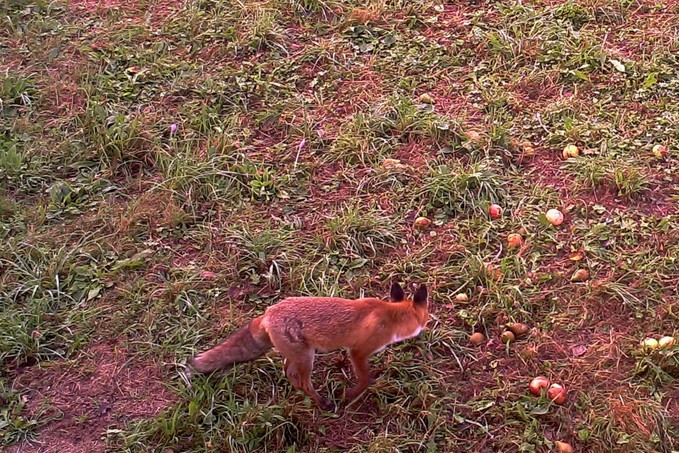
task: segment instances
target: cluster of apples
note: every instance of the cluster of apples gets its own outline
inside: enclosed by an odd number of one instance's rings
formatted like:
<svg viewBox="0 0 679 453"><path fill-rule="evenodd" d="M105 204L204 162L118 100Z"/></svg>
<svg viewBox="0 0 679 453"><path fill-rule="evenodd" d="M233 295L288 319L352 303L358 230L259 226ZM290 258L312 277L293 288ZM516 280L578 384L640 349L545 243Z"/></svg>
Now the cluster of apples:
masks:
<svg viewBox="0 0 679 453"><path fill-rule="evenodd" d="M549 223L555 226L560 226L564 221L564 214L560 210L552 208L545 212L545 217ZM496 204L491 204L488 209L488 212L491 219L499 219L502 215L502 207ZM513 235L509 235L508 239ZM520 239L520 235L518 235Z"/></svg>
<svg viewBox="0 0 679 453"><path fill-rule="evenodd" d="M575 144L569 144L565 146L562 152L563 158L565 159L578 157L580 154L580 150ZM664 159L668 157L669 153L665 145L657 144L652 147L652 152L655 157L659 159Z"/></svg>
<svg viewBox="0 0 679 453"><path fill-rule="evenodd" d="M652 352L658 349L668 349L676 344L675 338L671 336L662 336L659 340L649 337L643 340L641 344L642 347L645 352Z"/></svg>
<svg viewBox="0 0 679 453"><path fill-rule="evenodd" d="M528 332L529 328L526 324L520 323L510 323L505 326L507 328L500 334L500 340L505 344L512 343L518 338L525 336Z"/></svg>
<svg viewBox="0 0 679 453"><path fill-rule="evenodd" d="M562 212L557 209L550 209L545 213L545 217L553 226L558 226L562 224L564 220L564 216ZM428 218L424 216L419 216L414 220L413 224L416 228L421 229L427 228L431 225L432 221ZM502 215L502 207L497 204L491 204L488 209L488 212L491 219L499 219ZM511 247L516 247L522 245L522 235L515 233L508 235L508 245Z"/></svg>
<svg viewBox="0 0 679 453"><path fill-rule="evenodd" d="M529 332L529 328L526 324L520 323L510 323L505 326L505 330L501 332L500 339L503 344L513 343L516 339L525 336ZM486 341L486 338L484 334L480 332L476 332L470 335L469 340L472 345L477 346Z"/></svg>
<svg viewBox="0 0 679 453"><path fill-rule="evenodd" d="M539 376L534 378L529 385L529 389L530 393L536 396L540 396L543 390L546 390L548 398L558 405L562 405L567 400L567 393L565 388L561 384L555 383L550 383L549 379L543 376Z"/></svg>
<svg viewBox="0 0 679 453"><path fill-rule="evenodd" d="M564 216L562 212L557 209L550 209L545 213L545 217L553 226L558 226L562 224L564 220ZM580 149L575 144L568 144L562 151L563 158L566 159L578 157L581 153ZM666 158L669 154L668 149L663 145L657 144L652 147L652 152L654 156L660 159ZM508 244L510 248L519 247L522 243L523 239L521 235L516 233L512 233L507 237ZM491 219L499 219L502 215L502 207L496 204L491 204L487 210ZM425 217L418 217L414 222L415 227L421 229L427 228L431 224L431 220Z"/></svg>
<svg viewBox="0 0 679 453"><path fill-rule="evenodd" d="M566 390L562 385L555 383L550 383L549 379L543 376L539 376L530 381L529 388L530 393L536 396L540 396L544 390L546 391L547 397L556 404L561 405L565 403L567 398L567 394ZM566 442L559 441L555 441L555 447L559 453L573 453L574 451L573 447Z"/></svg>

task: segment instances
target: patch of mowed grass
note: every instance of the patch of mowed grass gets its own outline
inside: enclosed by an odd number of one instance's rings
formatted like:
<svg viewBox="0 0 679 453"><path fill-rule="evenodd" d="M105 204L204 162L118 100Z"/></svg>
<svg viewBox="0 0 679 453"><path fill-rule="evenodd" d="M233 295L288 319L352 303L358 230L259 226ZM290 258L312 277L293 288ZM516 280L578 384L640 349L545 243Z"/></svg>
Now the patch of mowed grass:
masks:
<svg viewBox="0 0 679 453"><path fill-rule="evenodd" d="M164 155L159 165L166 176L166 180L162 185L176 194L188 204L208 200L226 200L231 198L235 204L243 200L248 200L256 202L269 202L282 195L286 196L283 188L288 180L288 176L279 174L274 167L268 164L253 162L242 154L223 155L216 152L212 149L207 149L208 156L195 156L193 149L186 149L185 153L174 155Z"/></svg>
<svg viewBox="0 0 679 453"><path fill-rule="evenodd" d="M103 167L111 167L115 170L119 165L127 167L138 165L152 165L149 149L153 146L152 138L144 133L144 129L139 119L125 113L125 108L121 106L107 105L91 100L85 112L78 121L86 147L91 150L91 154L83 156L85 159L98 160Z"/></svg>
<svg viewBox="0 0 679 453"><path fill-rule="evenodd" d="M62 18L65 9L57 4L41 0L9 0L0 5L0 22L3 26L1 36L19 38L24 45L28 44L34 51L41 51L40 45L61 34L63 25Z"/></svg>
<svg viewBox="0 0 679 453"><path fill-rule="evenodd" d="M483 43L487 50L488 63L495 71L535 66L559 69L565 81L578 84L589 82L592 75L601 74L614 74L618 61L605 50L599 39L599 26L592 10L572 2L541 8L531 5L515 4L509 5L499 4L497 8L500 13L491 26L478 31L476 37L483 35Z"/></svg>
<svg viewBox="0 0 679 453"><path fill-rule="evenodd" d="M12 116L17 113L20 108L27 108L33 103L33 99L36 93L35 84L31 77L10 73L9 71L2 76L0 87L0 99L2 102L2 111L4 115Z"/></svg>
<svg viewBox="0 0 679 453"><path fill-rule="evenodd" d="M339 132L328 149L321 154L321 160L329 162L341 161L349 165L361 164L365 166L373 166L393 152L401 144L420 140L435 143L440 147L459 144L461 139L460 125L453 120L436 114L431 105L401 95L391 97L376 105L369 111L361 111L351 116L351 120L341 125Z"/></svg>
<svg viewBox="0 0 679 453"><path fill-rule="evenodd" d="M247 279L254 284L259 284L263 279L271 289L280 289L283 277L289 272L290 267L297 259L299 252L299 245L295 247L292 240L295 232L284 227L242 225L229 231L228 236L238 254L237 270L241 278Z"/></svg>
<svg viewBox="0 0 679 453"><path fill-rule="evenodd" d="M357 203L343 205L340 210L327 220L326 225L329 233L328 244L330 249L339 252L340 255L351 258L364 259L374 258L384 249L395 245L397 241L396 233L397 229L392 219L388 218L384 213L366 208Z"/></svg>
<svg viewBox="0 0 679 453"><path fill-rule="evenodd" d="M42 408L34 413L32 416L28 416L24 410L27 402L25 396L13 386L9 377L0 373L0 403L3 409L0 412L0 446L11 446L17 443L28 441L34 441L36 438L36 431L52 422L57 421L59 417L47 413L47 410Z"/></svg>
<svg viewBox="0 0 679 453"><path fill-rule="evenodd" d="M137 278L132 283L119 289L119 301L114 305L116 309L105 313L102 317L118 334L125 338L127 348L136 354L158 354L173 367L194 351L198 341L205 333L204 324L209 317L207 313L207 306L224 306L226 297L224 290L208 288L197 269L175 269L160 282L152 278Z"/></svg>
<svg viewBox="0 0 679 453"><path fill-rule="evenodd" d="M184 31L183 35L189 35L194 41L201 42L207 39L216 39L238 51L250 51L263 50L275 45L279 37L284 31L281 22L281 9L287 10L285 2L277 1L266 1L258 2L256 6L246 3L231 4L222 0L201 0L189 2L187 6L187 17L180 20L174 17L170 24L169 29L175 32L179 30Z"/></svg>
<svg viewBox="0 0 679 453"><path fill-rule="evenodd" d="M630 165L626 162L621 162L612 156L601 156L589 157L585 156L580 158L572 158L564 163L565 169L572 175L579 186L591 189L603 188L616 191L620 197L633 198L642 195L651 189L651 184L645 173L647 171L634 164Z"/></svg>
<svg viewBox="0 0 679 453"><path fill-rule="evenodd" d="M676 430L671 421L672 416L658 398L654 398L642 404L636 399L622 397L613 393L608 393L597 399L585 393L580 396L578 405L586 415L585 419L578 422L574 428L577 440L586 448L596 451L603 451L611 445L624 445L624 448L633 451L641 449L646 449L650 451L671 451ZM632 418L638 420L638 429L630 429L629 422ZM635 384L632 384L636 391L644 391Z"/></svg>
<svg viewBox="0 0 679 453"><path fill-rule="evenodd" d="M452 216L473 212L478 215L485 215L489 205L503 202L505 195L503 176L500 175L492 162L481 162L465 165L458 161L441 161L432 163L429 174L421 187L420 197L424 199L432 209L441 211Z"/></svg>
<svg viewBox="0 0 679 453"><path fill-rule="evenodd" d="M108 268L113 262L115 256L95 243L81 244L71 249L66 247L54 248L17 241L3 251L0 261L4 270L0 285L3 297L3 321L2 346L0 350L0 359L22 361L27 359L48 360L58 357L66 357L85 344L89 331L86 321L97 315L97 308L93 301L99 297L105 285L104 278Z"/></svg>
<svg viewBox="0 0 679 453"><path fill-rule="evenodd" d="M168 410L156 419L138 422L124 432L111 432L108 436L108 445L121 451L138 451L150 445L187 451L201 451L206 448L215 448L219 451L261 451L273 448L280 450L292 445L303 445L309 433L302 428L304 410L294 409L284 402L278 402L281 393L286 393L286 385L281 380L280 361L262 360L256 365L246 365L247 370L232 370L221 376L193 378L191 387L174 387L182 397L182 402ZM270 386L275 389L274 400L270 397L260 400L258 389Z"/></svg>

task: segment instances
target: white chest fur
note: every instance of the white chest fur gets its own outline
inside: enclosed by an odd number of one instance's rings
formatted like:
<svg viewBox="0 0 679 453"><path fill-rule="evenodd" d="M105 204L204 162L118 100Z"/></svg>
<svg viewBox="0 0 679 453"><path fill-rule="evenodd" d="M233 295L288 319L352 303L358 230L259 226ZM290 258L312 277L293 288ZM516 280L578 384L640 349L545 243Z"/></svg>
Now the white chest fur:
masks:
<svg viewBox="0 0 679 453"><path fill-rule="evenodd" d="M373 352L373 354L382 351L386 347L391 344L393 344L417 336L421 331L423 327L419 326L412 331L405 334L401 334L397 333L393 334L388 343L383 345Z"/></svg>
<svg viewBox="0 0 679 453"><path fill-rule="evenodd" d="M419 326L416 329L411 332L404 334L406 335L401 335L397 333L396 333L391 337L390 344L396 343L417 336L421 332L422 328L423 327Z"/></svg>

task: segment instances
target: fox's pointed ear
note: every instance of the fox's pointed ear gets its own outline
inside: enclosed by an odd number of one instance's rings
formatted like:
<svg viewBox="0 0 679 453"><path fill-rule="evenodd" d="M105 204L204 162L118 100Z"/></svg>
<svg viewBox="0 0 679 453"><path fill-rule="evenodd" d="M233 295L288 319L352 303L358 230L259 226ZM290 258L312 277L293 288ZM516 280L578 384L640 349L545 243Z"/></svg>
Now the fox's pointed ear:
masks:
<svg viewBox="0 0 679 453"><path fill-rule="evenodd" d="M390 297L392 301L396 302L400 302L404 300L405 298L405 294L402 288L398 282L393 282L391 288L390 293Z"/></svg>
<svg viewBox="0 0 679 453"><path fill-rule="evenodd" d="M426 286L422 283L415 292L414 296L413 297L413 301L415 305L427 305L428 293Z"/></svg>

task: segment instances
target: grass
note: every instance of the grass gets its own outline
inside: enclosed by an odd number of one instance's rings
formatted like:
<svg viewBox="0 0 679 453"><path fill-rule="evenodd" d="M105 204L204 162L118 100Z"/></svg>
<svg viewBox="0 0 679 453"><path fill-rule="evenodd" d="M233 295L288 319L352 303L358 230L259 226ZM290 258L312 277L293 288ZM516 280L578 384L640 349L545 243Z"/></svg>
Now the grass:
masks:
<svg viewBox="0 0 679 453"><path fill-rule="evenodd" d="M678 244L677 185L679 8L673 2L591 1L467 2L308 0L145 2L55 2L10 0L0 6L0 445L10 451L40 451L46 444L61 451L475 451L548 452L563 440L582 452L671 452L679 450L678 347L645 352L639 345L643 338L677 334ZM433 318L419 338L387 348L371 360L377 378L363 398L333 413L317 411L306 396L290 387L275 353L220 374L184 379L185 361L288 295L385 296L391 279L430 284ZM354 378L344 352L319 356L313 380L336 403ZM529 381L540 374L568 388L568 402L560 406L526 392ZM507 346L498 338L508 322L526 323L530 333ZM560 208L567 220L557 228L545 221L545 211ZM513 249L506 242L510 233L521 233L524 244ZM562 149L577 144L580 156L563 160ZM468 341L473 331L490 338L478 347ZM502 217L490 219L489 204L502 205ZM570 281L579 268L590 272L585 282ZM433 222L422 230L413 225L420 215ZM668 156L653 156L655 144L666 145Z"/></svg>

